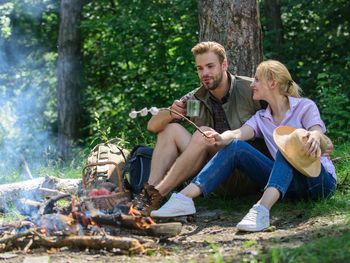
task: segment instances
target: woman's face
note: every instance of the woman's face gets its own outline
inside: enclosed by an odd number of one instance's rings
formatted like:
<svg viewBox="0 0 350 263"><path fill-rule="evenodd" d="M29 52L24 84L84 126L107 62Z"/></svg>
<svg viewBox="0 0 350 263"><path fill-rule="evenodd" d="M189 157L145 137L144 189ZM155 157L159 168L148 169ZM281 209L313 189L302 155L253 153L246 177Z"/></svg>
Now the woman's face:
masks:
<svg viewBox="0 0 350 263"><path fill-rule="evenodd" d="M254 79L254 80L251 85L252 90L253 94L253 99L256 100L266 100L267 96L269 92L268 86L268 82L264 80L260 77L258 73L256 73Z"/></svg>

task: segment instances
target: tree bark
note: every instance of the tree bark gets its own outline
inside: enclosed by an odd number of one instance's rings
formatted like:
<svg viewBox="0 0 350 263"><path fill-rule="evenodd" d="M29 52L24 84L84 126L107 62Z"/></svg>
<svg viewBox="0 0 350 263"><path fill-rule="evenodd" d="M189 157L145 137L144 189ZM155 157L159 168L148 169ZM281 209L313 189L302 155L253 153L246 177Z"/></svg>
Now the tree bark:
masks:
<svg viewBox="0 0 350 263"><path fill-rule="evenodd" d="M57 94L58 100L58 155L64 159L69 157L71 147L73 143L80 135L80 130L82 111L81 102L82 76L81 53L81 44L80 25L82 10L84 4L84 0L61 0L61 8L60 25L58 45L58 52L59 56L58 61L58 90Z"/></svg>
<svg viewBox="0 0 350 263"><path fill-rule="evenodd" d="M229 70L234 74L249 76L253 76L257 66L262 60L262 42L261 29L258 5L257 0L198 0L198 7L200 31L199 35L200 41L215 41L220 43L225 47L229 63Z"/></svg>

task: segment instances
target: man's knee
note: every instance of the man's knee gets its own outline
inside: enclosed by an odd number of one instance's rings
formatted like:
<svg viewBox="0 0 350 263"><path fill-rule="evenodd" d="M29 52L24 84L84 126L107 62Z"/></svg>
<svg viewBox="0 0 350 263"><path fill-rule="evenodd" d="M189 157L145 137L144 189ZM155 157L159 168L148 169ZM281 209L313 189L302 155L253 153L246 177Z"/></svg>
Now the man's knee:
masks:
<svg viewBox="0 0 350 263"><path fill-rule="evenodd" d="M181 125L177 123L169 123L162 131L158 133L157 137L158 141L160 139L169 138L173 138L177 136L181 136L188 133L186 129Z"/></svg>
<svg viewBox="0 0 350 263"><path fill-rule="evenodd" d="M205 139L204 135L201 132L197 131L192 135L191 142L191 144L196 145L203 148L207 147L209 145L206 145ZM203 126L199 128L203 131L209 130L212 130L212 128L205 126Z"/></svg>

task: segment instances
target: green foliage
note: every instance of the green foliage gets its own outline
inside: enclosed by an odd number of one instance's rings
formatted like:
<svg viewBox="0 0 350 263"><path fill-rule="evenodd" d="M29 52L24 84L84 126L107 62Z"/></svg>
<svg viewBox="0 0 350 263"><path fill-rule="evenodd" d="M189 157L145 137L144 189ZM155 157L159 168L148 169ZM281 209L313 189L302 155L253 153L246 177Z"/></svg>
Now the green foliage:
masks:
<svg viewBox="0 0 350 263"><path fill-rule="evenodd" d="M86 6L84 12L85 17L82 27L84 38L84 61L87 85L84 97L84 102L88 112L87 127L87 136L95 138L97 124L94 114L98 113L100 127L110 128L110 137L119 136L122 132L129 142L151 144L154 140L151 134L145 133L147 118L140 118L133 120L129 119L128 114L131 110L154 106L161 107L170 105L175 98L196 87L198 82L193 65L193 58L190 50L197 40L197 21L196 2L175 0L168 1L152 0L154 1L136 0L132 1L95 1Z"/></svg>
<svg viewBox="0 0 350 263"><path fill-rule="evenodd" d="M347 48L350 38L350 22L349 18L350 8L350 2L346 0L325 1L325 0L298 1L292 0L280 0L279 3L281 8L283 28L284 41L281 46L276 45L273 40L274 32L270 32L266 31L266 17L262 16L262 22L264 33L264 53L266 58L277 58L286 64L296 82L303 88L305 96L309 97L315 100L320 107L321 114L325 121L331 137L339 141L344 141L350 139L350 133L346 132L349 127L350 114L346 114L349 110L350 91L348 84L350 80L350 76L348 73L350 69L350 49ZM261 9L264 16L264 2L262 2Z"/></svg>
<svg viewBox="0 0 350 263"><path fill-rule="evenodd" d="M322 113L323 119L327 125L329 131L329 135L336 141L342 141L349 138L350 122L350 101L348 97L344 94L342 84L342 78L340 74L334 73L332 75L328 73L319 73L317 79L319 87L317 100L319 108Z"/></svg>

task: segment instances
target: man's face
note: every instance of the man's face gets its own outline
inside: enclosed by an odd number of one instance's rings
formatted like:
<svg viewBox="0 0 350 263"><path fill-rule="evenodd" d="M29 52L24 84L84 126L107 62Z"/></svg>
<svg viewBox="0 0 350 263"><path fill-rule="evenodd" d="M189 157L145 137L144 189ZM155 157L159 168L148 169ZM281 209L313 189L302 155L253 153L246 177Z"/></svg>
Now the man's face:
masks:
<svg viewBox="0 0 350 263"><path fill-rule="evenodd" d="M208 53L201 54L196 56L195 59L197 71L200 80L206 89L211 90L215 90L220 85L223 78L223 74L226 72L227 68L227 63L226 59L224 60L222 64L221 65L218 57L215 53L211 52L206 52Z"/></svg>

